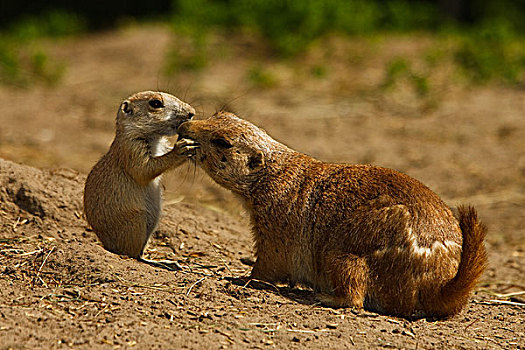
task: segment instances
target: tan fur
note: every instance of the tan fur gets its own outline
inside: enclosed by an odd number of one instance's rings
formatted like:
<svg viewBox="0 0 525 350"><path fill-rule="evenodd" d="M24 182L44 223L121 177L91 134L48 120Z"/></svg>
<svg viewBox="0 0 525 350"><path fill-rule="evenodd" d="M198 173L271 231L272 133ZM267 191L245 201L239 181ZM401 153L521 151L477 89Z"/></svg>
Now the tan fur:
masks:
<svg viewBox="0 0 525 350"><path fill-rule="evenodd" d="M460 311L487 263L484 245L485 229L478 221L474 209L460 209L459 222L435 193L418 181L394 170L367 165L353 165L325 163L295 151L277 142L256 126L229 113L221 112L211 118L183 123L178 130L180 136L200 143L194 159L216 182L238 194L244 201L251 215L255 245L256 261L251 274L252 278L273 282L299 283L313 287L324 304L336 307L354 306L406 317L447 317Z"/></svg>
<svg viewBox="0 0 525 350"><path fill-rule="evenodd" d="M147 242L158 223L161 207L161 195L160 174L169 169L177 166L184 162L186 158L177 147L168 152L169 148L166 136L174 135L178 126L184 121L191 119L195 112L192 107L169 94L160 92L145 91L132 95L122 103L117 113L116 134L108 152L102 157L90 172L85 185L84 200L84 207L87 220L107 250L140 259ZM156 105L160 101L160 108Z"/></svg>

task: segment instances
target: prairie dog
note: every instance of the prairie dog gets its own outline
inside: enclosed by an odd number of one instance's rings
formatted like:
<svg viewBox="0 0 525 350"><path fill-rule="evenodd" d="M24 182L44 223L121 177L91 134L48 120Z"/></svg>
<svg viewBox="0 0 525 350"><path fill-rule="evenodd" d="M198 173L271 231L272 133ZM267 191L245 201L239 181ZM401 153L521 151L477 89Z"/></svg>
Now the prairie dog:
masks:
<svg viewBox="0 0 525 350"><path fill-rule="evenodd" d="M219 184L237 194L243 199L251 218L256 260L250 277L258 280L311 286L322 303L334 307L363 307L377 312L410 318L427 317L443 318L456 314L466 305L470 293L485 268L487 259L484 244L486 229L478 220L474 208L459 208L459 218L455 218L450 210L436 194L420 182L395 170L367 165L354 165L326 163L295 151L276 141L256 126L227 112L220 112L208 119L184 122L178 129L179 137L194 141L200 145L192 158Z"/></svg>
<svg viewBox="0 0 525 350"><path fill-rule="evenodd" d="M184 162L186 158L184 152L192 147L180 140L171 151L166 136L175 135L178 126L183 122L191 119L195 113L194 108L171 95L163 92L144 91L134 94L122 102L117 113L116 124L116 134L108 152L97 162L87 177L84 194L84 208L87 220L106 249L115 253L141 259L146 243L157 226L161 210L162 188L160 182L160 175L167 170L178 166Z"/></svg>

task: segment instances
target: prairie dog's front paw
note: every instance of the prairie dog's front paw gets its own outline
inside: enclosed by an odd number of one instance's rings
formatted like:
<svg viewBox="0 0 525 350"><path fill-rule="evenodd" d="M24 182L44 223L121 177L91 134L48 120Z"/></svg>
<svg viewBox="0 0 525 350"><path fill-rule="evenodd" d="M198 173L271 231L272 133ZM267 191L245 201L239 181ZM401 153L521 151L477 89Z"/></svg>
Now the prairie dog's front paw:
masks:
<svg viewBox="0 0 525 350"><path fill-rule="evenodd" d="M180 155L189 158L193 157L195 155L196 151L200 146L199 143L193 140L184 138L177 141L174 148L177 152Z"/></svg>

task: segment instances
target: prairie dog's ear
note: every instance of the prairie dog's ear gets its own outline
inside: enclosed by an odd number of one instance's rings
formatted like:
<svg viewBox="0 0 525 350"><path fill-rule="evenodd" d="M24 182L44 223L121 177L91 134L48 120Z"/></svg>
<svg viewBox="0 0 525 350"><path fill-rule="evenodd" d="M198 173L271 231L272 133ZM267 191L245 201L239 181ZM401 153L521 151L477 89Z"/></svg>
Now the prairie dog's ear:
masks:
<svg viewBox="0 0 525 350"><path fill-rule="evenodd" d="M128 115L132 114L133 111L130 106L128 101L124 101L121 105L121 109L124 113Z"/></svg>
<svg viewBox="0 0 525 350"><path fill-rule="evenodd" d="M257 149L250 157L248 161L248 167L252 170L260 169L260 168L264 167L265 163L264 155L262 151L258 150Z"/></svg>

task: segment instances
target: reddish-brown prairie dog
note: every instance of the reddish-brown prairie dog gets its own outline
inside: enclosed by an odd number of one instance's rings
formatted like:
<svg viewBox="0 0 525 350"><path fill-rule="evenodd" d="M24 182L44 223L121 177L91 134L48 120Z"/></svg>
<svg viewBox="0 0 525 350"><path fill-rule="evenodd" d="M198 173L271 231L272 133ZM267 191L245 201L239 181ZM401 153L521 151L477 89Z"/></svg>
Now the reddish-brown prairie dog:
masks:
<svg viewBox="0 0 525 350"><path fill-rule="evenodd" d="M458 219L438 196L419 181L394 170L368 165L333 164L320 161L291 149L273 139L258 127L227 112L220 112L208 119L184 122L178 129L179 137L197 142L200 146L192 157L216 182L240 196L250 213L255 245L256 260L250 278L273 282L298 283L312 287L323 304L335 307L364 307L378 312L406 317L446 317L456 314L466 305L470 293L486 265L486 254L484 246L485 228L478 220L474 208L459 207Z"/></svg>
<svg viewBox="0 0 525 350"><path fill-rule="evenodd" d="M184 152L191 150L191 146L180 140L173 149L169 150L167 136L174 135L179 124L192 118L195 112L193 108L172 95L161 92L145 91L134 94L123 101L118 110L116 124L116 135L108 151L96 164L87 177L84 194L84 208L87 220L107 250L152 263L141 258L148 239L157 226L161 210L162 187L160 183L160 174L183 163L186 159Z"/></svg>

